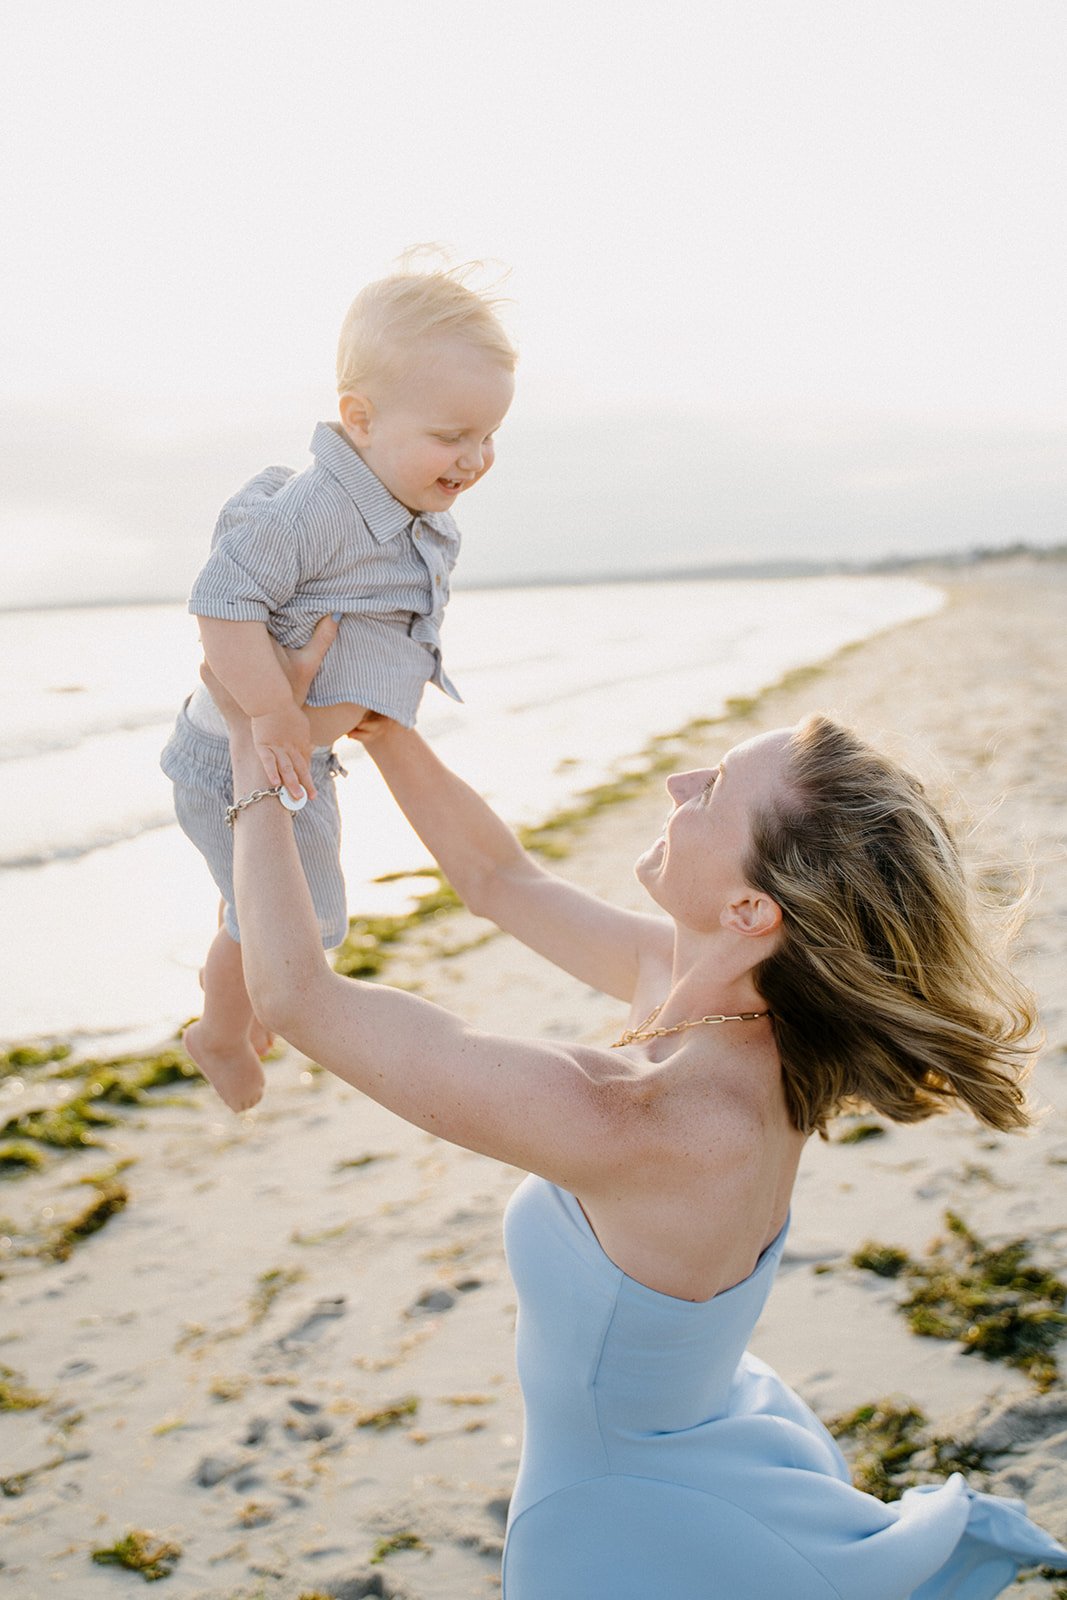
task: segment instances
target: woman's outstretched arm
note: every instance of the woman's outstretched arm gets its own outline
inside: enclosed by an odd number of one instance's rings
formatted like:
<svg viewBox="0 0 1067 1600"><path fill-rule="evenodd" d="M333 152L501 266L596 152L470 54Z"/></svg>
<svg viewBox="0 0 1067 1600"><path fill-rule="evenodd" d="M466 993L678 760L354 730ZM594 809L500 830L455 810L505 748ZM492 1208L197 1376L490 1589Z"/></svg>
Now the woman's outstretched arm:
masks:
<svg viewBox="0 0 1067 1600"><path fill-rule="evenodd" d="M443 764L417 732L372 715L358 731L403 812L471 911L492 921L554 963L599 990L628 1002L633 998L642 964L649 959L669 967L672 948L671 926L664 918L619 909L547 871L524 850L513 832L471 787Z"/></svg>
<svg viewBox="0 0 1067 1600"><path fill-rule="evenodd" d="M452 1142L537 1173L573 1190L600 1186L609 1165L630 1159L626 1141L628 1062L598 1050L489 1035L472 1030L448 1012L408 993L337 976L323 958L310 897L295 847L292 819L277 801L265 798L241 811L235 822L235 883L245 977L257 1015L312 1059L410 1122ZM230 722L235 792L239 797L261 787L262 773L247 723Z"/></svg>

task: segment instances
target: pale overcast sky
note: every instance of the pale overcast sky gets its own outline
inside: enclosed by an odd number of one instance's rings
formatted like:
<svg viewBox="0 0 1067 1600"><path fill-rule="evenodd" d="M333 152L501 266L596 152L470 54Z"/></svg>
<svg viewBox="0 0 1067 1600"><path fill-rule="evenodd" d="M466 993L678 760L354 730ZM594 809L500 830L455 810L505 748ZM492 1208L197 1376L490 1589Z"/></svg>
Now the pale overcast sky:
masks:
<svg viewBox="0 0 1067 1600"><path fill-rule="evenodd" d="M520 455L543 425L614 412L619 450L641 459L644 430L668 415L726 419L742 432L771 417L791 452L862 429L919 436L926 468L937 437L964 430L1043 496L1043 538L1067 497L1056 459L1065 426L1067 9L1060 0L709 0L658 8L630 1L314 0L157 0L17 0L5 8L0 271L0 403L7 418L5 530L26 526L72 528L81 480L120 466L125 446L172 448L272 421L284 430L266 457L302 452L314 417L330 411L335 332L352 294L413 242L433 240L510 267L511 321L523 354L513 428ZM204 495L264 464L243 438ZM850 469L898 482L907 456ZM85 527L107 528L107 503L85 493ZM582 473L580 438L566 470ZM205 514L194 494L182 515Z"/></svg>

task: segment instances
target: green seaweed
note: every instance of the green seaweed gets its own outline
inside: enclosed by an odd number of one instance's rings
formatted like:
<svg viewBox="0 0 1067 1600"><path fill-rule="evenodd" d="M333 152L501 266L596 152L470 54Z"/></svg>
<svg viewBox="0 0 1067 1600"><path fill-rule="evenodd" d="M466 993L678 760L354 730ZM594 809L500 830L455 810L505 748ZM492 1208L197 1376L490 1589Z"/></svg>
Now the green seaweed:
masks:
<svg viewBox="0 0 1067 1600"><path fill-rule="evenodd" d="M304 1274L301 1268L275 1268L260 1274L257 1280L257 1285L250 1301L250 1323L256 1324L265 1318L279 1295L302 1279Z"/></svg>
<svg viewBox="0 0 1067 1600"><path fill-rule="evenodd" d="M867 1242L851 1256L851 1264L861 1269L870 1271L882 1277L895 1278L911 1266L911 1262L907 1253L894 1247L878 1244L874 1242Z"/></svg>
<svg viewBox="0 0 1067 1600"><path fill-rule="evenodd" d="M47 1165L45 1156L29 1142L16 1140L8 1140L0 1144L0 1177L20 1177L32 1172L39 1171Z"/></svg>
<svg viewBox="0 0 1067 1600"><path fill-rule="evenodd" d="M157 1581L170 1575L182 1554L181 1546L173 1542L158 1540L154 1534L134 1528L110 1547L94 1549L91 1553L93 1561L98 1564L119 1566L137 1572L148 1582Z"/></svg>
<svg viewBox="0 0 1067 1600"><path fill-rule="evenodd" d="M353 1223L348 1221L318 1231L306 1233L298 1229L293 1231L289 1237L291 1243L303 1247L312 1247L331 1242L345 1235L351 1230Z"/></svg>
<svg viewBox="0 0 1067 1600"><path fill-rule="evenodd" d="M946 1235L935 1239L919 1262L890 1247L869 1244L852 1258L855 1265L877 1272L879 1255L900 1265L882 1275L904 1275L910 1288L900 1307L912 1331L921 1336L958 1340L966 1353L974 1353L989 1361L999 1361L1025 1372L1041 1392L1047 1390L1059 1376L1055 1349L1067 1329L1067 1285L1049 1270L1028 1264L1032 1246L1027 1239L1016 1239L996 1248L982 1242L956 1213L945 1212Z"/></svg>
<svg viewBox="0 0 1067 1600"><path fill-rule="evenodd" d="M888 1398L858 1406L853 1411L829 1419L826 1425L835 1438L854 1440L855 1452L851 1465L853 1481L856 1487L884 1501L896 1500L914 1480L908 1470L913 1458L925 1443L923 1432L928 1420L918 1408Z"/></svg>
<svg viewBox="0 0 1067 1600"><path fill-rule="evenodd" d="M922 1482L940 1481L953 1472L980 1473L986 1469L984 1454L972 1443L930 1433L928 1419L918 1407L889 1397L862 1405L827 1421L828 1430L839 1440L851 1441L851 1469L854 1485L884 1501L894 1501L908 1488Z"/></svg>
<svg viewBox="0 0 1067 1600"><path fill-rule="evenodd" d="M128 1157L117 1161L107 1168L93 1173L84 1174L73 1180L77 1185L90 1186L99 1189L115 1181L119 1175L137 1164L136 1158Z"/></svg>
<svg viewBox="0 0 1067 1600"><path fill-rule="evenodd" d="M0 1140L33 1141L59 1149L71 1149L100 1146L92 1130L114 1125L118 1119L108 1113L93 1107L84 1097L78 1097L59 1107L34 1111L11 1119L0 1128Z"/></svg>
<svg viewBox="0 0 1067 1600"><path fill-rule="evenodd" d="M417 1413L419 1405L418 1396L408 1396L392 1405L361 1413L356 1420L356 1425L361 1428L373 1427L376 1431L383 1431L403 1424Z"/></svg>
<svg viewBox="0 0 1067 1600"><path fill-rule="evenodd" d="M82 1458L64 1454L45 1461L34 1467L0 1478L0 1493L6 1498L16 1498L21 1496L36 1478L64 1466L69 1460Z"/></svg>
<svg viewBox="0 0 1067 1600"><path fill-rule="evenodd" d="M198 1083L201 1075L186 1054L178 1048L169 1048L151 1055L127 1055L104 1060L86 1060L74 1064L56 1075L62 1077L81 1077L84 1081L83 1096L90 1101L101 1100L120 1105L151 1104L154 1098L149 1091L182 1083Z"/></svg>
<svg viewBox="0 0 1067 1600"><path fill-rule="evenodd" d="M68 1061L70 1046L57 1044L48 1048L19 1047L0 1058L3 1063L17 1063L11 1070L25 1070L26 1064L43 1069L41 1076L49 1083L77 1081L78 1086L70 1099L60 1104L33 1110L10 1118L0 1128L0 1153L8 1155L7 1165L0 1157L0 1172L14 1173L17 1162L27 1171L35 1164L13 1148L38 1144L65 1151L101 1146L100 1130L119 1125L121 1119L111 1108L171 1103L150 1092L177 1083L198 1083L201 1077L192 1062L176 1047L148 1055L134 1054L103 1060Z"/></svg>
<svg viewBox="0 0 1067 1600"><path fill-rule="evenodd" d="M838 1135L834 1142L847 1145L855 1144L867 1141L871 1139L884 1137L887 1131L883 1124L874 1122L860 1122L854 1124Z"/></svg>
<svg viewBox="0 0 1067 1600"><path fill-rule="evenodd" d="M557 835L579 833L589 821L605 808L630 800L645 792L654 779L677 767L677 757L672 751L660 747L666 742L662 736L646 746L637 759L638 764L624 768L605 781L579 792L574 802L540 824L525 826L517 830L519 840L525 849L543 858L562 859L567 853L566 844Z"/></svg>
<svg viewBox="0 0 1067 1600"><path fill-rule="evenodd" d="M24 1386L20 1375L15 1370L0 1364L0 1411L19 1411L39 1408L46 1403L47 1397Z"/></svg>
<svg viewBox="0 0 1067 1600"><path fill-rule="evenodd" d="M408 1549L416 1549L428 1551L430 1547L413 1531L402 1531L388 1537L377 1540L369 1560L371 1564L380 1564L391 1554L397 1551Z"/></svg>
<svg viewBox="0 0 1067 1600"><path fill-rule="evenodd" d="M59 1263L68 1259L76 1246L103 1228L111 1218L126 1207L129 1197L126 1186L111 1180L99 1184L97 1196L83 1211L57 1229L41 1253Z"/></svg>
<svg viewBox="0 0 1067 1600"><path fill-rule="evenodd" d="M0 1052L0 1078L22 1073L29 1069L47 1065L67 1058L71 1052L71 1046L63 1041L44 1046L24 1045L12 1047L9 1051Z"/></svg>
<svg viewBox="0 0 1067 1600"><path fill-rule="evenodd" d="M389 874L375 881L384 882L415 876L435 879L435 886L417 897L411 910L403 914L372 916L350 917L348 935L333 957L334 970L342 975L366 979L378 975L388 959L388 950L411 929L461 908L462 902L437 868L425 868L411 873Z"/></svg>

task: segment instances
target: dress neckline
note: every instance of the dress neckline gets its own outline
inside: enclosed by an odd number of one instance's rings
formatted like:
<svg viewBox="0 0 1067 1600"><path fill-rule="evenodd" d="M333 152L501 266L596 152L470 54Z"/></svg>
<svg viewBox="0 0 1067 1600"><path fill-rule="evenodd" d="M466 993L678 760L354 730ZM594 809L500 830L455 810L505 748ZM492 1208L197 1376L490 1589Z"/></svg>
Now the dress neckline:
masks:
<svg viewBox="0 0 1067 1600"><path fill-rule="evenodd" d="M682 1308L695 1313L721 1302L749 1286L770 1266L777 1266L791 1222L791 1207L781 1228L772 1241L761 1251L751 1272L743 1279L707 1299L691 1300L655 1289L628 1274L606 1252L580 1202L574 1194L554 1184L550 1184L562 1200L575 1225L602 1261L626 1283L638 1296L647 1296L653 1301Z"/></svg>

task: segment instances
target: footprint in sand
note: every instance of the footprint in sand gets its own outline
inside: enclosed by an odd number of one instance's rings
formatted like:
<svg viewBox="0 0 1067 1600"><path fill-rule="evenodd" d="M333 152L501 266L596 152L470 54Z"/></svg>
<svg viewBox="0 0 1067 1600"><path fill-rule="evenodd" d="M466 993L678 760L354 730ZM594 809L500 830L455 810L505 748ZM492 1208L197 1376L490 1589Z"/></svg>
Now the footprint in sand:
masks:
<svg viewBox="0 0 1067 1600"><path fill-rule="evenodd" d="M450 1288L440 1287L427 1291L416 1300L406 1313L409 1317L438 1314L448 1310L455 1304L458 1296L482 1287L482 1280L473 1277L458 1281Z"/></svg>
<svg viewBox="0 0 1067 1600"><path fill-rule="evenodd" d="M277 1339L277 1346L284 1350L315 1342L322 1334L327 1323L346 1315L346 1296L318 1300L310 1312L288 1332Z"/></svg>

